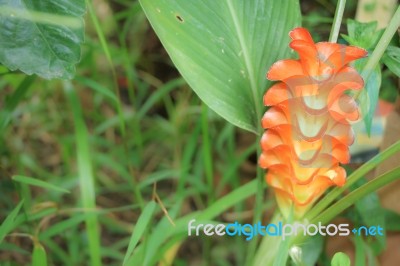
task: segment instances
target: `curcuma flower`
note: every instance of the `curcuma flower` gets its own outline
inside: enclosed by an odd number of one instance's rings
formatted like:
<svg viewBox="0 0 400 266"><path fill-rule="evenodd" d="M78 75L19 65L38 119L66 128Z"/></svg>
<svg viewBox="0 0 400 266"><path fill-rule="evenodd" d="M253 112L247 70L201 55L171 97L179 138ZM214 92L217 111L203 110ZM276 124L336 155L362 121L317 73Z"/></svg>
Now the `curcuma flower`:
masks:
<svg viewBox="0 0 400 266"><path fill-rule="evenodd" d="M264 104L270 107L262 119L262 126L266 130L261 139L262 154L259 159L259 163L262 168L268 169L266 176L266 181L275 191L277 202L284 216L288 216L293 205L295 218L300 218L327 189L332 186L342 186L346 179L346 171L339 165L348 163L350 159L348 146L354 142L354 135L350 123L359 119L360 115L357 103L348 91L363 89L363 78L352 68L348 64L352 61L366 56L367 52L361 48L326 42L315 43L307 30L303 28L296 28L290 32L291 42L289 46L299 54L299 60L290 59L278 61L272 65L267 74L267 79L278 82L267 91L264 97Z"/></svg>

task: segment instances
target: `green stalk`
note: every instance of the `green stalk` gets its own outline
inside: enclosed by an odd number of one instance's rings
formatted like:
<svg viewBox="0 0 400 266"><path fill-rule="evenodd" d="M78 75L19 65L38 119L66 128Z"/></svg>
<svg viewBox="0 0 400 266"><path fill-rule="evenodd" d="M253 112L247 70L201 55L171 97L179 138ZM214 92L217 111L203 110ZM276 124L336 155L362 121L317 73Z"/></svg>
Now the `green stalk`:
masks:
<svg viewBox="0 0 400 266"><path fill-rule="evenodd" d="M364 185L351 192L329 208L314 218L310 220L305 220L310 222L310 224L317 224L320 222L323 226L329 222L346 209L355 203L356 201L372 192L376 191L381 188L387 185L396 180L400 179L400 167L398 167L376 178ZM291 245L297 245L303 241L307 237L300 233L295 237L291 239Z"/></svg>
<svg viewBox="0 0 400 266"><path fill-rule="evenodd" d="M361 178L384 161L400 151L400 141L398 141L382 152L373 158L356 170L349 176L347 181L345 185L341 187L337 187L335 188L318 202L307 214L305 217L306 220L312 220L318 215L346 190Z"/></svg>
<svg viewBox="0 0 400 266"><path fill-rule="evenodd" d="M277 256L279 249L279 248L282 244L282 238L278 237L279 238L276 238L265 236L262 240L259 246L258 252L255 254L254 259L252 264L245 264L247 265L251 265L255 266L262 265L273 265L274 262ZM279 212L280 211L276 211L270 222L271 223L275 224L283 220L283 218Z"/></svg>
<svg viewBox="0 0 400 266"><path fill-rule="evenodd" d="M339 1L336 8L333 24L331 32L329 38L329 42L331 42L336 43L338 38L339 33L345 7L346 1L347 0L339 0Z"/></svg>
<svg viewBox="0 0 400 266"><path fill-rule="evenodd" d="M321 222L323 225L330 221L339 214L353 204L358 200L363 197L374 191L376 191L380 188L400 178L400 167L398 167L376 178L364 185L358 188L347 195L341 199L336 203L313 219L310 223L316 223Z"/></svg>

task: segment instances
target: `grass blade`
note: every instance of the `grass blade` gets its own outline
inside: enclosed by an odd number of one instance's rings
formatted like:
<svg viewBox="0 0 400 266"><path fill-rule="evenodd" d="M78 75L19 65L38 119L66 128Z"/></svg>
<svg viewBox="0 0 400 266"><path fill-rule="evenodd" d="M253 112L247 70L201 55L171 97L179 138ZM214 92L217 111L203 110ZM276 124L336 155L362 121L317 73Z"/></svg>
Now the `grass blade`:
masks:
<svg viewBox="0 0 400 266"><path fill-rule="evenodd" d="M80 187L83 207L87 210L85 222L86 226L89 246L89 250L91 261L91 265L96 266L101 265L100 240L100 235L97 214L89 212L96 208L95 196L95 189L94 178L92 168L92 162L90 154L88 131L84 122L80 103L76 93L73 88L71 82L65 81L64 86L65 92L73 114L73 118L75 129L75 137L77 153L78 170Z"/></svg>
<svg viewBox="0 0 400 266"><path fill-rule="evenodd" d="M126 264L128 260L131 256L133 251L140 239L148 225L151 219L157 205L154 201L150 201L145 207L137 222L129 243L128 248L123 261L123 265L127 265Z"/></svg>
<svg viewBox="0 0 400 266"><path fill-rule="evenodd" d="M12 113L17 106L19 102L23 99L34 80L35 80L36 76L28 76L24 78L24 79L17 88L15 92L6 100L5 105L2 109L1 113L0 114L0 129L2 133L5 128L6 128L11 119Z"/></svg>
<svg viewBox="0 0 400 266"><path fill-rule="evenodd" d="M78 82L94 90L95 91L111 100L114 104L117 104L119 100L118 99L115 95L110 89L96 81L92 79L81 76L76 76L75 79Z"/></svg>
<svg viewBox="0 0 400 266"><path fill-rule="evenodd" d="M145 250L144 261L141 265L152 265L156 262L152 261L157 257L157 253L162 245L166 243L164 242L171 237L176 237L183 234L187 235L187 225L190 220L195 219L199 222L205 221L209 221L219 215L239 202L255 194L257 189L257 180L253 180L238 188L221 198L215 201L212 205L201 211L197 212L193 212L178 219L174 220L175 224L174 228L166 218L159 222L153 231L148 242L148 249ZM179 204L177 204L168 212L173 219L179 210Z"/></svg>
<svg viewBox="0 0 400 266"><path fill-rule="evenodd" d="M39 242L35 242L34 247L32 258L32 266L47 266L47 259L46 252L44 248Z"/></svg>
<svg viewBox="0 0 400 266"><path fill-rule="evenodd" d="M17 175L11 177L15 181L29 185L40 187L50 190L52 190L64 193L69 193L71 192L67 190L56 186L47 182L30 177L29 177Z"/></svg>
<svg viewBox="0 0 400 266"><path fill-rule="evenodd" d="M14 228L15 222L14 222L16 217L20 210L23 204L23 199L7 217L3 222L1 226L0 227L0 243L1 243L6 235Z"/></svg>

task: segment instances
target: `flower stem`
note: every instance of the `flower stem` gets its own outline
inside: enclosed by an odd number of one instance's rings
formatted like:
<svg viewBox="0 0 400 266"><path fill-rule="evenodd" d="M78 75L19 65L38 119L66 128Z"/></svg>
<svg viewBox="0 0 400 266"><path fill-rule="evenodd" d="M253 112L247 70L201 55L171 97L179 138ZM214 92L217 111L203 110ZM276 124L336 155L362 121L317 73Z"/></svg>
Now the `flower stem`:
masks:
<svg viewBox="0 0 400 266"><path fill-rule="evenodd" d="M339 33L342 20L346 2L346 0L339 0L336 9L333 24L331 32L329 38L329 42L333 42L336 43L338 38Z"/></svg>
<svg viewBox="0 0 400 266"><path fill-rule="evenodd" d="M347 195L334 204L329 208L322 212L316 217L309 220L305 220L311 224L315 224L320 223L324 225L331 221L333 219L339 214L356 202L358 200L373 192L378 190L383 187L399 179L400 167L398 167L382 175L377 177L366 184L362 186L351 192ZM308 237L301 233L290 239L292 245L298 245L302 242Z"/></svg>
<svg viewBox="0 0 400 266"><path fill-rule="evenodd" d="M398 167L370 181L366 184L358 188L350 193L344 197L313 219L311 220L311 224L321 222L322 224L326 224L339 214L356 202L356 201L388 184L400 178L399 174L400 172L400 167Z"/></svg>
<svg viewBox="0 0 400 266"><path fill-rule="evenodd" d="M318 202L307 214L305 218L307 220L312 220L322 212L339 196L353 184L356 182L366 174L383 162L387 159L396 154L400 151L400 141L398 141L382 152L377 155L369 161L353 172L348 178L346 184L342 187L337 187L335 188Z"/></svg>

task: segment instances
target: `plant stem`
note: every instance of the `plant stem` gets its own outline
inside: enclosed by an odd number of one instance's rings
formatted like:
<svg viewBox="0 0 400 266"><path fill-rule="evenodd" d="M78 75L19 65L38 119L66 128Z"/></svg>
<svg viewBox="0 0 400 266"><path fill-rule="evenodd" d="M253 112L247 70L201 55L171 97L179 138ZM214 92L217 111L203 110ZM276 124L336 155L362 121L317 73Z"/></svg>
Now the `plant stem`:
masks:
<svg viewBox="0 0 400 266"><path fill-rule="evenodd" d="M306 220L311 224L316 224L320 223L323 225L327 224L330 221L343 211L349 207L356 202L356 201L374 191L376 191L381 188L400 178L400 167L398 167L376 178L364 185L351 192L329 208L311 220ZM300 233L291 239L291 246L300 244L307 237Z"/></svg>
<svg viewBox="0 0 400 266"><path fill-rule="evenodd" d="M382 152L363 165L352 173L348 178L346 184L342 187L337 187L335 188L318 202L307 214L305 218L307 220L313 219L317 216L342 193L366 174L377 166L381 163L395 154L400 151L400 141L398 141Z"/></svg>
<svg viewBox="0 0 400 266"><path fill-rule="evenodd" d="M386 49L397 30L400 26L400 4L397 9L388 26L384 32L373 52L371 56L364 67L362 72L364 80L368 80L369 77L375 68L378 64ZM355 95L355 100L360 96L361 91L358 91Z"/></svg>
<svg viewBox="0 0 400 266"><path fill-rule="evenodd" d="M377 190L382 187L400 178L400 167L398 167L376 178L364 185L351 192L329 208L317 216L315 219L311 220L311 223L316 223L320 222L324 225L358 200L372 192Z"/></svg>
<svg viewBox="0 0 400 266"><path fill-rule="evenodd" d="M255 254L253 262L250 264L245 264L247 265L251 265L255 266L260 265L273 265L273 263L278 253L279 247L282 243L282 239L283 238L279 237L275 239L270 237L263 237L259 245L259 247L256 254ZM278 222L283 221L283 217L280 215L279 211L275 211L275 212L272 218L269 223L273 224L277 224Z"/></svg>
<svg viewBox="0 0 400 266"><path fill-rule="evenodd" d="M336 43L338 38L339 33L342 20L346 2L346 0L339 0L339 1L336 8L333 24L331 32L329 38L329 42L331 42Z"/></svg>
<svg viewBox="0 0 400 266"><path fill-rule="evenodd" d="M262 219L262 210L265 187L264 189L265 182L264 179L264 170L259 167L257 167L257 175L256 180L257 184L257 188L255 196L255 203L253 220L253 224L255 224L261 221ZM255 240L259 237L255 237L255 238L249 245L247 249L246 264L247 265L251 265L254 260L256 254L258 241ZM260 144L257 149L257 156L259 157L261 153L261 149Z"/></svg>

